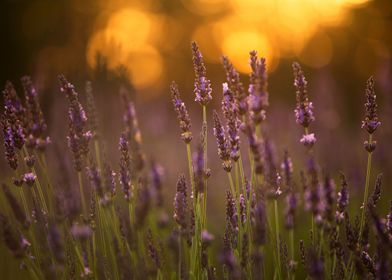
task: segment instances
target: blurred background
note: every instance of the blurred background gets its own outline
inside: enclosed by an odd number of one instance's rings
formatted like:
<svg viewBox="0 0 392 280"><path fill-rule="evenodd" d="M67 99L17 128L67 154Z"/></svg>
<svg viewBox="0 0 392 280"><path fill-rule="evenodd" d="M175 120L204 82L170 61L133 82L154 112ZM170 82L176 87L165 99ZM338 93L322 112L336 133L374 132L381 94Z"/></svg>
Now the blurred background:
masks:
<svg viewBox="0 0 392 280"><path fill-rule="evenodd" d="M295 60L302 64L309 83L311 97L315 105L316 121L312 131L316 132L318 158L324 172L347 172L351 185L362 191L366 161L366 155L362 147L366 135L360 128L363 109L365 83L369 76L375 75L382 125L375 136L379 143L376 152L375 172L383 170L387 181L391 183L391 160L389 143L392 139L391 125L387 122L392 119L392 0L346 0L156 0L2 0L0 6L0 62L0 85L10 79L21 93L19 80L22 75L29 74L38 88L53 142L65 149L67 129L65 97L60 94L56 76L63 72L83 95L86 80L92 80L100 116L101 131L106 144L108 158L117 165L118 159L117 143L121 128L121 104L118 92L121 86L128 88L137 105L145 152L151 158L155 158L165 167L167 179L173 187L167 194L172 197L175 178L179 172L186 172L186 154L179 136L179 128L172 109L168 87L171 81L176 80L191 112L194 135L198 136L201 120L200 107L193 102L193 75L190 42L196 39L207 63L207 73L213 84L213 101L211 107L219 108L222 96L221 89L225 74L219 60L223 54L227 55L240 72L244 83L248 83L248 52L254 49L267 59L271 108L268 112L267 129L276 145L277 159L281 158L286 147L296 159L294 168L297 175L303 164L304 149L299 143L301 132L294 119L295 94L292 83L291 63ZM217 182L224 174L216 155L216 146L210 129L209 133L210 161L212 170L210 199L223 200L222 190L227 187ZM220 203L210 204L211 210L223 213ZM8 170L2 160L1 167Z"/></svg>

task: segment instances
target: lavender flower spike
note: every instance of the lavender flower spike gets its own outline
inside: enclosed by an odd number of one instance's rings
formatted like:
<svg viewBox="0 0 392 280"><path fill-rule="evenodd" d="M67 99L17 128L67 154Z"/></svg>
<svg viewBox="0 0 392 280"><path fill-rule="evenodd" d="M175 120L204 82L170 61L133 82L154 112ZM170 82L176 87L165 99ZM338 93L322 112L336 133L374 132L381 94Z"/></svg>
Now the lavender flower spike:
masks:
<svg viewBox="0 0 392 280"><path fill-rule="evenodd" d="M237 102L234 98L233 94L229 88L228 83L223 83L223 91L222 110L226 119L227 127L228 139L230 143L230 156L235 162L239 159L240 153L239 154L240 146L240 140L239 133L240 121L238 118L238 106Z"/></svg>
<svg viewBox="0 0 392 280"><path fill-rule="evenodd" d="M177 223L182 231L185 232L185 231L187 227L187 214L188 210L187 201L187 188L186 184L185 177L182 173L177 182L177 188L174 200L174 216L173 214L174 219Z"/></svg>
<svg viewBox="0 0 392 280"><path fill-rule="evenodd" d="M20 100L17 95L15 90L11 82L7 81L5 88L3 92L4 100L4 112L2 116L2 121L3 131L7 128L8 132L3 134L12 137L13 148L14 147L21 150L25 142L25 121L26 123L25 115L25 111Z"/></svg>
<svg viewBox="0 0 392 280"><path fill-rule="evenodd" d="M4 147L6 160L7 160L9 165L12 169L16 170L18 166L18 158L16 154L16 148L14 139L11 126L10 125L8 121L3 118L2 123L2 128L4 136Z"/></svg>
<svg viewBox="0 0 392 280"><path fill-rule="evenodd" d="M226 74L226 78L228 86L228 88L233 94L235 99L238 104L239 113L241 116L246 114L248 108L247 99L247 94L241 81L240 82L240 78L239 74L232 64L226 56L222 56L222 61Z"/></svg>
<svg viewBox="0 0 392 280"><path fill-rule="evenodd" d="M252 71L250 77L249 93L249 97L248 103L249 107L252 112L252 117L253 121L257 124L265 119L265 110L269 103L268 99L267 82L267 73L266 69L265 58L258 59L256 51L250 51L250 61L249 61Z"/></svg>
<svg viewBox="0 0 392 280"><path fill-rule="evenodd" d="M218 115L216 111L214 109L213 113L214 125L214 135L216 136L218 148L218 154L220 158L223 162L222 164L223 168L226 172L230 172L232 168L232 166L230 158L229 146L228 142L226 138L225 131L222 125Z"/></svg>
<svg viewBox="0 0 392 280"><path fill-rule="evenodd" d="M347 182L345 177L344 174L341 174L341 189L339 193L338 191L337 206L337 210L335 216L335 217L337 224L339 224L343 222L344 218L344 214L349 201L349 195L347 186Z"/></svg>
<svg viewBox="0 0 392 280"><path fill-rule="evenodd" d="M170 87L171 94L173 106L177 114L177 117L180 123L180 127L182 132L181 135L182 140L186 143L190 143L192 139L191 127L191 123L189 115L186 107L184 102L181 100L180 95L177 84L173 81Z"/></svg>
<svg viewBox="0 0 392 280"><path fill-rule="evenodd" d="M126 201L129 201L130 197L130 188L131 184L130 177L130 161L129 152L128 141L125 133L122 133L119 143L119 149L121 153L120 164L120 183L121 183Z"/></svg>
<svg viewBox="0 0 392 280"><path fill-rule="evenodd" d="M195 101L200 103L202 106L206 106L212 99L211 92L212 92L210 80L207 79L206 74L206 68L204 64L203 57L196 42L192 42L193 63L195 75L194 90L196 96Z"/></svg>
<svg viewBox="0 0 392 280"><path fill-rule="evenodd" d="M366 94L365 111L366 111L364 120L362 123L362 128L364 128L369 134L373 134L381 124L381 123L378 119L377 109L376 96L374 88L374 81L373 77L370 77L367 82L366 87L365 96Z"/></svg>
<svg viewBox="0 0 392 280"><path fill-rule="evenodd" d="M50 142L50 138L45 136L44 134L46 131L47 127L39 102L38 94L29 76L24 76L21 80L23 87L25 95L26 101L26 117L27 140L28 138L27 144L30 146L28 147L37 148L42 151L46 149L46 147Z"/></svg>
<svg viewBox="0 0 392 280"><path fill-rule="evenodd" d="M86 130L87 121L87 117L83 107L78 99L78 94L75 90L74 86L66 80L64 76L59 76L59 80L61 88L61 91L65 93L70 103L68 114L69 118L69 124L68 145L72 152L74 156L74 166L77 172L81 171L89 151L89 143L92 137L91 131Z"/></svg>
<svg viewBox="0 0 392 280"><path fill-rule="evenodd" d="M292 65L294 73L294 85L296 89L297 108L295 110L296 122L305 128L308 128L309 126L315 119L313 112L313 104L309 100L307 89L307 82L305 78L304 74L299 63L295 62Z"/></svg>

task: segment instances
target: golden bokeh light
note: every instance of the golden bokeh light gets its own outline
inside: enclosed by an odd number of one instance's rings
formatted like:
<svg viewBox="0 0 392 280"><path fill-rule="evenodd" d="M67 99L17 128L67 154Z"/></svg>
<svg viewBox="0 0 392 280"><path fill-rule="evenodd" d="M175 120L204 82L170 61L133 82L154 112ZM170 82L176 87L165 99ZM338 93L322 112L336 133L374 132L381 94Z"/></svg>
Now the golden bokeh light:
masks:
<svg viewBox="0 0 392 280"><path fill-rule="evenodd" d="M316 68L325 66L331 61L334 53L331 38L323 31L323 27L342 25L350 22L350 10L366 3L371 0L333 0L329 1L305 0L184 0L181 7L174 7L173 14L152 12L150 8L151 4L143 6L140 1L135 1L134 5L118 2L116 8L106 19L105 24L96 30L89 40L87 52L87 60L90 66L94 67L96 54L99 53L107 58L109 68L114 69L120 65L126 66L134 84L138 88L148 88L154 86L165 72L164 54L177 51L175 47L185 40L197 40L207 62L218 64L223 53L228 56L240 72L249 73L248 58L249 51L254 49L258 51L259 55L266 57L269 71L274 71L282 58L291 58L296 57L306 65ZM182 12L184 8L201 20L192 20Z"/></svg>
<svg viewBox="0 0 392 280"><path fill-rule="evenodd" d="M249 30L247 31L237 32L231 34L225 38L222 44L222 51L233 61L234 65L239 71L244 72L249 72L249 50L256 50L259 56L266 57L269 69L272 69L271 65L274 65L274 61L273 52L271 48L271 45L267 38L255 30Z"/></svg>
<svg viewBox="0 0 392 280"><path fill-rule="evenodd" d="M97 52L106 58L109 69L115 69L123 65L128 71L130 79L136 88L141 89L148 87L158 82L161 76L163 67L163 60L160 53L157 50L155 46L149 43L159 39L157 35L153 31L159 30L160 23L159 19L140 10L132 8L125 8L119 10L112 15L107 22L105 28L98 30L90 39L87 50L87 60L90 66L95 67Z"/></svg>

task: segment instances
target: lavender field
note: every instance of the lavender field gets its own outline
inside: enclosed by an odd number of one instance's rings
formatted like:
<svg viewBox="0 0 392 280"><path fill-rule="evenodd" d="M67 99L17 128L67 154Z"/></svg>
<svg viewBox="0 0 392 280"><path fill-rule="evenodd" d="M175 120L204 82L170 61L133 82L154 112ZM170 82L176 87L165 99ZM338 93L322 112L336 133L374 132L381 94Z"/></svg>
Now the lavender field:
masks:
<svg viewBox="0 0 392 280"><path fill-rule="evenodd" d="M92 36L86 46L84 62L69 61L79 66L77 70L63 62L70 58L65 50L54 52L65 56L52 60L55 67L21 63L18 71L5 72L2 86L1 117L2 140L0 167L0 279L311 279L392 279L392 209L391 172L392 66L389 50L386 46L375 64L367 61L357 73L337 63L323 52L326 42L315 46L319 53L313 57L309 52L292 55L252 40L239 37L234 41L224 42L215 58L212 44L199 39L196 31L190 38L183 38L170 53L162 44L160 58L156 57L150 45L140 44L140 51L123 46L116 49L100 37ZM105 34L131 25L118 16L107 24ZM194 2L183 5L203 18L209 18ZM143 31L143 8L131 12ZM129 16L129 7L121 1L114 1L118 10ZM153 4L149 10L170 13L171 9ZM129 44L136 49L138 36L130 34ZM359 13L376 8L365 2ZM32 70L31 74L15 78L16 74ZM385 17L385 28L392 25L390 18ZM259 29L258 38L270 34ZM235 42L243 40L246 52ZM378 41L388 45L389 36ZM197 19L183 20L185 26ZM128 62L122 60L126 51ZM239 3L236 9L245 9ZM79 55L75 45L75 58Z"/></svg>

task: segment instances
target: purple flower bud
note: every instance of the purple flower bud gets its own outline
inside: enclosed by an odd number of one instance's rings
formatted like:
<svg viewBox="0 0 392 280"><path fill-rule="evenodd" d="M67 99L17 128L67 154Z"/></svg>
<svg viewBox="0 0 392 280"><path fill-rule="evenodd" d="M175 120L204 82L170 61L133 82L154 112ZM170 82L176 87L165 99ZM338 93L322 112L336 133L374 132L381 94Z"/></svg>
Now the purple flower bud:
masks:
<svg viewBox="0 0 392 280"><path fill-rule="evenodd" d="M239 199L240 215L240 220L242 225L244 225L246 221L247 210L246 205L245 197L241 192Z"/></svg>
<svg viewBox="0 0 392 280"><path fill-rule="evenodd" d="M345 178L344 174L341 174L341 189L338 193L337 204L337 210L335 215L336 221L339 225L344 219L344 214L349 201L349 194L347 186L346 178Z"/></svg>
<svg viewBox="0 0 392 280"><path fill-rule="evenodd" d="M177 117L180 123L180 127L182 132L181 135L182 140L186 143L187 143L191 142L192 138L191 127L191 121L186 107L184 102L181 100L180 95L177 84L173 81L170 87L172 102L175 110L177 114Z"/></svg>
<svg viewBox="0 0 392 280"><path fill-rule="evenodd" d="M129 100L127 89L123 88L122 89L121 93L125 107L123 118L124 123L125 127L125 133L130 144L132 155L133 162L136 172L141 172L144 167L145 163L145 156L142 150L141 145L142 141L141 132L139 128L138 121L135 108L134 103Z"/></svg>
<svg viewBox="0 0 392 280"><path fill-rule="evenodd" d="M230 146L230 157L236 162L239 158L240 141L239 132L240 122L238 118L238 114L237 103L227 85L227 83L223 83L223 91L222 110L224 114L227 123L227 127L228 139Z"/></svg>
<svg viewBox="0 0 392 280"><path fill-rule="evenodd" d="M234 198L230 190L229 189L226 193L226 219L228 224L233 232L237 232L238 230L238 219L236 203Z"/></svg>
<svg viewBox="0 0 392 280"><path fill-rule="evenodd" d="M304 74L299 63L295 62L292 65L294 73L294 85L296 89L297 106L295 110L295 114L297 123L306 128L315 120L313 113L313 104L309 100L307 89L307 82L305 78Z"/></svg>
<svg viewBox="0 0 392 280"><path fill-rule="evenodd" d="M121 154L120 161L120 170L119 174L120 178L120 182L122 186L124 194L125 200L129 202L131 194L130 191L131 184L130 177L130 159L129 154L128 141L126 136L125 133L122 133L120 138L119 145L119 149Z"/></svg>
<svg viewBox="0 0 392 280"><path fill-rule="evenodd" d="M214 125L214 134L217 140L218 150L218 154L220 158L223 162L222 164L223 168L226 172L230 172L232 168L231 160L230 159L229 144L226 138L225 131L222 125L218 115L216 111L214 109L213 113Z"/></svg>
<svg viewBox="0 0 392 280"><path fill-rule="evenodd" d="M248 106L247 101L247 94L242 83L240 79L240 75L226 56L222 56L222 62L226 73L227 89L224 85L223 93L230 91L235 99L236 102L230 102L238 104L238 112L242 117L247 111Z"/></svg>
<svg viewBox="0 0 392 280"><path fill-rule="evenodd" d="M29 173L25 173L23 176L23 180L27 185L31 187L35 183L36 177L36 175L34 173L30 172Z"/></svg>
<svg viewBox="0 0 392 280"><path fill-rule="evenodd" d="M388 215L387 214L386 225L387 229L390 235L392 235L392 199L390 202L390 207Z"/></svg>
<svg viewBox="0 0 392 280"><path fill-rule="evenodd" d="M249 108L252 112L251 116L256 125L265 119L265 110L269 104L268 97L269 99L269 94L267 90L267 74L266 67L265 58L258 59L256 51L251 51L250 54L250 61L249 61L252 71L250 76L250 80L248 102Z"/></svg>
<svg viewBox="0 0 392 280"><path fill-rule="evenodd" d="M315 133L309 133L311 134L307 134L303 135L300 141L304 146L311 148L315 143L317 139L316 138L314 134Z"/></svg>
<svg viewBox="0 0 392 280"><path fill-rule="evenodd" d="M377 107L375 90L374 89L374 81L373 77L370 77L367 82L366 86L365 97L366 95L365 110L365 118L363 122L362 120L362 128L366 130L369 134L373 134L381 124L378 119Z"/></svg>
<svg viewBox="0 0 392 280"><path fill-rule="evenodd" d="M182 232L185 232L187 228L187 217L188 213L187 196L187 189L185 177L182 173L177 182L177 189L174 200L174 214L173 216L175 221L176 221L180 228Z"/></svg>
<svg viewBox="0 0 392 280"><path fill-rule="evenodd" d="M45 138L46 140L45 134L47 127L41 108L39 102L38 94L29 76L25 76L21 79L25 95L26 101L27 133L29 140L29 147L33 148L37 148L42 151L46 148L46 145L42 145L42 143L46 143Z"/></svg>
<svg viewBox="0 0 392 280"><path fill-rule="evenodd" d="M18 165L18 159L16 153L16 148L12 131L12 129L8 122L3 122L3 123L4 145L6 158L10 167L15 170L17 169Z"/></svg>
<svg viewBox="0 0 392 280"><path fill-rule="evenodd" d="M69 124L68 145L72 152L74 157L74 164L75 170L79 172L81 171L89 151L89 143L92 136L91 132L86 131L87 119L86 114L83 107L78 99L78 94L75 90L74 86L66 80L64 76L59 76L60 87L61 91L65 93L70 103L68 112Z"/></svg>
<svg viewBox="0 0 392 280"><path fill-rule="evenodd" d="M12 134L12 142L13 146L20 150L23 146L25 142L25 126L26 120L25 109L22 104L11 82L7 81L3 92L4 100L4 112L2 118L3 130L9 129L8 134ZM3 134L6 135L6 133Z"/></svg>
<svg viewBox="0 0 392 280"><path fill-rule="evenodd" d="M196 42L192 42L193 63L195 75L194 92L196 96L195 101L199 103L204 106L208 104L212 99L211 93L212 91L211 86L211 82L206 77L206 70L201 52L200 51Z"/></svg>

